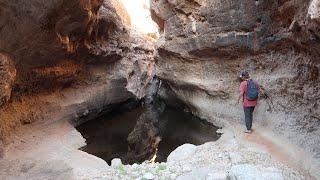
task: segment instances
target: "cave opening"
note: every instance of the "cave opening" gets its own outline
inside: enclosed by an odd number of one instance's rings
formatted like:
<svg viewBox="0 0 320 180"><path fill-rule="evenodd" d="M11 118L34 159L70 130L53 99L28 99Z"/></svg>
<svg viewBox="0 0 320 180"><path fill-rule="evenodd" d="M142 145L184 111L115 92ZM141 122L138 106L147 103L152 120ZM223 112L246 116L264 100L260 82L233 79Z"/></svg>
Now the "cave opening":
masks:
<svg viewBox="0 0 320 180"><path fill-rule="evenodd" d="M154 162L166 162L168 155L178 147L187 143L196 145L200 145L211 141L215 141L220 137L216 132L218 128L205 120L195 117L189 112L179 109L165 106L164 103L156 103L151 106L135 105L134 107L125 105L102 116L82 124L76 127L86 140L86 146L80 149L105 160L110 165L113 158L119 158L125 164L141 163L145 161Z"/></svg>

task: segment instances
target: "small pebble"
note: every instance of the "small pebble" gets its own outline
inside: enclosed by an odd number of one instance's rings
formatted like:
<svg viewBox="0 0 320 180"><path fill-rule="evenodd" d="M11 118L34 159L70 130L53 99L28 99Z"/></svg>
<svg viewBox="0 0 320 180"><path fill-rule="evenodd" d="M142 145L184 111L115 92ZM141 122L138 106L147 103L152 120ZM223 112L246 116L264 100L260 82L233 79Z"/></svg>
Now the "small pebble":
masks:
<svg viewBox="0 0 320 180"><path fill-rule="evenodd" d="M112 158L111 165L113 167L117 167L121 165L122 165L122 163L121 159L117 158L113 159Z"/></svg>

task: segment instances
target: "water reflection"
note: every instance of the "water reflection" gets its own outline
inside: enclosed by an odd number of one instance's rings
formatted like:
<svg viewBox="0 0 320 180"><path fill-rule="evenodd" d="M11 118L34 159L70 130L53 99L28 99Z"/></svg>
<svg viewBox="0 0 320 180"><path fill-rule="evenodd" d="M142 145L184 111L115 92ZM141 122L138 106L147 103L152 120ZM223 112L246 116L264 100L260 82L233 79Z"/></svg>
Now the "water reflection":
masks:
<svg viewBox="0 0 320 180"><path fill-rule="evenodd" d="M157 104L153 106L140 107L130 110L119 112L114 112L94 120L84 123L77 128L86 139L87 146L82 149L89 153L97 156L105 160L110 163L113 158L121 158L125 164L131 164L137 162L142 162L146 160L151 160L156 157L156 162L161 162L166 161L167 156L176 148L182 144L189 143L199 145L209 141L214 141L218 139L216 132L217 128L209 123L193 116L189 113L184 112L176 109L165 108L164 104Z"/></svg>

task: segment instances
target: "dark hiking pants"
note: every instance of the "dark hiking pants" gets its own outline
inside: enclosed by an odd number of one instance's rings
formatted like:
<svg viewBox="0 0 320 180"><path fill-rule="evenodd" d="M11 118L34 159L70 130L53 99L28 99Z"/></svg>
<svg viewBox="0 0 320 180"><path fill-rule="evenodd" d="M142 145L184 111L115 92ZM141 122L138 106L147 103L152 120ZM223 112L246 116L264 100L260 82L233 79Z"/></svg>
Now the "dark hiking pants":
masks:
<svg viewBox="0 0 320 180"><path fill-rule="evenodd" d="M255 107L254 106L252 107L244 107L245 118L245 122L247 130L251 130L253 119L253 112Z"/></svg>

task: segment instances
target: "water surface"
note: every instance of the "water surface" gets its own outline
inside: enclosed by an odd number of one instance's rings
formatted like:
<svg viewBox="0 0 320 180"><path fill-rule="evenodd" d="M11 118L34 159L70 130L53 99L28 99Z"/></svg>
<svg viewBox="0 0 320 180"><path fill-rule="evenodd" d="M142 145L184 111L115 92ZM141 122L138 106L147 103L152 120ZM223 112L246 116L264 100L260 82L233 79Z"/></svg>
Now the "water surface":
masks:
<svg viewBox="0 0 320 180"><path fill-rule="evenodd" d="M78 131L86 138L87 145L82 150L99 157L103 159L110 164L111 160L114 158L121 158L125 163L125 159L128 148L127 138L130 132L133 130L140 115L146 111L146 108L139 107L131 110L119 112L112 112L106 115L87 122L77 127ZM159 143L156 161L159 162L164 162L170 153L179 146L188 143L198 145L211 141L216 141L219 137L216 133L217 127L188 113L175 109L166 108L161 114L157 123L160 136L161 136L161 142Z"/></svg>

